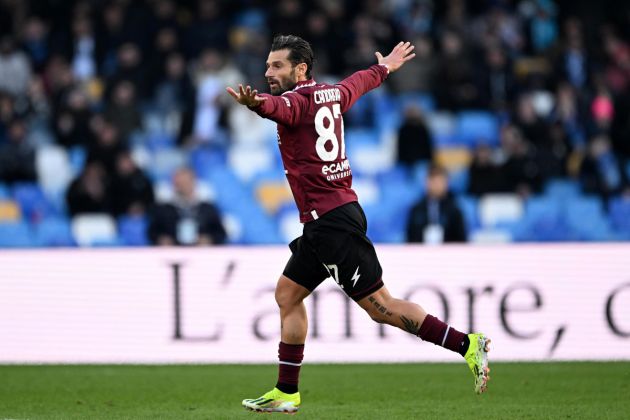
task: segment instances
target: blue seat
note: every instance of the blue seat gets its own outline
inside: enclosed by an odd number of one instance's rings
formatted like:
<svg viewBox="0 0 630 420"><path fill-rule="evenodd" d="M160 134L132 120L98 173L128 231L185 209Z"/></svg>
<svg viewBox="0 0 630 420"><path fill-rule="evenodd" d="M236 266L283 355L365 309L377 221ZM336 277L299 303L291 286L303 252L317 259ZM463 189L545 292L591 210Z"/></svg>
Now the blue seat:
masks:
<svg viewBox="0 0 630 420"><path fill-rule="evenodd" d="M549 197L543 196L530 198L527 202L525 208L525 213L520 225L512 227L512 233L516 241L538 241L542 242L559 241L565 241L570 239L570 230L565 221L563 214L563 208L562 201Z"/></svg>
<svg viewBox="0 0 630 420"><path fill-rule="evenodd" d="M225 166L227 159L225 150L218 148L206 147L202 146L193 150L190 154L189 158L190 164L197 176L204 178L207 174L210 171L214 168Z"/></svg>
<svg viewBox="0 0 630 420"><path fill-rule="evenodd" d="M43 220L34 227L35 242L38 246L47 247L69 247L76 246L76 242L74 241L69 220L61 217L51 217Z"/></svg>
<svg viewBox="0 0 630 420"><path fill-rule="evenodd" d="M47 199L39 185L35 183L16 183L13 188L13 198L19 205L25 218L30 221L40 221L47 217L56 215L55 213L54 207Z"/></svg>
<svg viewBox="0 0 630 420"><path fill-rule="evenodd" d="M9 188L6 184L2 183L0 183L0 199L7 199L11 198L11 196Z"/></svg>
<svg viewBox="0 0 630 420"><path fill-rule="evenodd" d="M469 234L474 230L480 227L479 217L478 212L478 200L474 197L462 195L457 197L457 203L463 215L464 219L466 223L466 227Z"/></svg>
<svg viewBox="0 0 630 420"><path fill-rule="evenodd" d="M562 199L567 198L577 197L581 195L581 191L579 183L575 181L567 179L555 179L548 182L545 187L545 195L553 197Z"/></svg>
<svg viewBox="0 0 630 420"><path fill-rule="evenodd" d="M459 143L470 147L474 147L479 144L487 144L496 147L499 143L499 124L496 116L490 112L482 111L463 111L458 116L456 132L456 139Z"/></svg>
<svg viewBox="0 0 630 420"><path fill-rule="evenodd" d="M609 216L612 227L619 233L619 239L630 240L630 199L622 197L613 197L609 203Z"/></svg>
<svg viewBox="0 0 630 420"><path fill-rule="evenodd" d="M354 147L358 145L378 145L380 141L378 134L375 130L371 129L352 128L345 130L344 138L346 143L346 148L349 143Z"/></svg>
<svg viewBox="0 0 630 420"><path fill-rule="evenodd" d="M84 147L78 146L73 146L69 151L69 157L71 166L75 174L80 173L84 166L86 161L87 153Z"/></svg>
<svg viewBox="0 0 630 420"><path fill-rule="evenodd" d="M416 93L407 93L399 95L398 98L400 105L401 111L404 113L405 108L409 106L415 106L422 110L424 114L425 113L435 111L436 107L436 103L434 97L429 93L423 93L420 92Z"/></svg>
<svg viewBox="0 0 630 420"><path fill-rule="evenodd" d="M167 133L154 133L156 132L147 134L145 141L146 145L150 151L155 152L161 150L167 150L171 149L176 148L176 137L172 136Z"/></svg>
<svg viewBox="0 0 630 420"><path fill-rule="evenodd" d="M457 194L461 194L466 192L468 187L469 179L469 172L467 168L463 168L465 169L458 170L449 174L449 184L450 190Z"/></svg>
<svg viewBox="0 0 630 420"><path fill-rule="evenodd" d="M573 239L579 240L596 241L608 240L611 239L611 231L608 219L604 211L603 204L599 198L584 196L563 200L565 207L565 216L567 224L575 235Z"/></svg>
<svg viewBox="0 0 630 420"><path fill-rule="evenodd" d="M21 221L17 222L0 222L0 248L16 248L29 247L34 245L29 226L26 222Z"/></svg>
<svg viewBox="0 0 630 420"><path fill-rule="evenodd" d="M149 244L147 233L148 227L148 222L145 217L129 216L121 216L118 220L118 233L122 244L129 246L145 246Z"/></svg>

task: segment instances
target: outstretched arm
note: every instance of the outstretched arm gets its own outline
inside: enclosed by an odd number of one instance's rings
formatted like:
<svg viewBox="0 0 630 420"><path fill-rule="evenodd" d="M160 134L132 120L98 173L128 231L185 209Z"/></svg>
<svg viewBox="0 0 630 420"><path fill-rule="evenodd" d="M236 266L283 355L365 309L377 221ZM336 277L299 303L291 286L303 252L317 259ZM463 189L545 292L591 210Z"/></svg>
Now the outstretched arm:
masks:
<svg viewBox="0 0 630 420"><path fill-rule="evenodd" d="M385 79L389 73L397 70L408 61L416 56L412 52L415 47L408 42L399 42L387 56L383 57L379 51L375 53L378 61L378 65L373 65L369 69L356 72L338 84L342 92L342 112L346 112L362 95L379 86Z"/></svg>
<svg viewBox="0 0 630 420"><path fill-rule="evenodd" d="M279 96L274 96L267 94L258 94L257 90L253 90L249 85L245 88L239 84L239 93L230 87L226 88L227 92L240 104L248 107L254 112L261 116L286 126L294 126L299 122L302 114L303 99L298 94L286 94Z"/></svg>

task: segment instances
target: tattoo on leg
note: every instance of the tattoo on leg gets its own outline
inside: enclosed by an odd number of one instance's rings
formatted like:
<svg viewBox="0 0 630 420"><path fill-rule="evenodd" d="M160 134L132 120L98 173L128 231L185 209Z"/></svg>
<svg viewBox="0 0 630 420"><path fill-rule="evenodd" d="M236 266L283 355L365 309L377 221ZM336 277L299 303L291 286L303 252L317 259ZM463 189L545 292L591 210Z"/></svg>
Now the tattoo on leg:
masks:
<svg viewBox="0 0 630 420"><path fill-rule="evenodd" d="M400 316L400 318L404 325L404 329L408 332L415 335L418 333L419 327L419 323L408 318L404 316Z"/></svg>
<svg viewBox="0 0 630 420"><path fill-rule="evenodd" d="M390 311L384 306L374 299L376 298L370 297L368 299L380 313L384 314L391 317L394 314Z"/></svg>

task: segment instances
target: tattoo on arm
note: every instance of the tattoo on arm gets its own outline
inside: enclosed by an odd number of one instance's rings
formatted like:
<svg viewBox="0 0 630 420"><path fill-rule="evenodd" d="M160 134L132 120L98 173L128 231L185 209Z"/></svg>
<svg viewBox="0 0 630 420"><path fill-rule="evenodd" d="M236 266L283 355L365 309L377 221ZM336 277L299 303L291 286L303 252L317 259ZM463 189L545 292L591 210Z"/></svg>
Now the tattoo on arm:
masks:
<svg viewBox="0 0 630 420"><path fill-rule="evenodd" d="M380 313L384 314L387 316L391 316L394 314L386 308L386 307L381 304L373 297L369 297L368 299Z"/></svg>
<svg viewBox="0 0 630 420"><path fill-rule="evenodd" d="M408 318L404 316L400 316L401 321L403 322L404 328L406 331L412 334L417 335L419 328L419 323Z"/></svg>

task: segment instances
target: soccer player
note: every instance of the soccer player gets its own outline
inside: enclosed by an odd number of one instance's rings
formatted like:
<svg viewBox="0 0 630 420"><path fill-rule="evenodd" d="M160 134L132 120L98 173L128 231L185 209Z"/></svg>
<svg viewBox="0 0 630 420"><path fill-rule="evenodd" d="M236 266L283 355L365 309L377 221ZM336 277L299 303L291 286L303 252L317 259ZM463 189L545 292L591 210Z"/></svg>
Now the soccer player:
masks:
<svg viewBox="0 0 630 420"><path fill-rule="evenodd" d="M357 72L335 85L319 84L312 78L313 52L308 42L294 35L281 35L274 38L266 64L266 76L271 94L260 94L249 86L239 85L238 92L228 86L227 91L240 104L246 106L254 112L277 123L279 146L286 174L304 226L303 235L289 244L292 254L276 286L275 297L280 310L281 340L279 344L279 375L276 387L258 398L242 400L243 407L254 411L295 413L301 404L298 382L307 331L307 315L303 301L324 279L332 277L349 297L365 310L374 321L395 326L420 338L463 355L473 373L476 393L486 391L489 371L487 357L489 339L482 334L464 334L424 311L419 305L392 297L382 281L382 270L373 245L366 235L367 221L355 193L351 188L352 174L345 147L342 115L365 93L379 86L387 77L415 56L412 52L414 48L409 42L399 42L387 56L375 53L378 64Z"/></svg>

